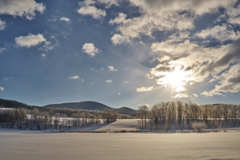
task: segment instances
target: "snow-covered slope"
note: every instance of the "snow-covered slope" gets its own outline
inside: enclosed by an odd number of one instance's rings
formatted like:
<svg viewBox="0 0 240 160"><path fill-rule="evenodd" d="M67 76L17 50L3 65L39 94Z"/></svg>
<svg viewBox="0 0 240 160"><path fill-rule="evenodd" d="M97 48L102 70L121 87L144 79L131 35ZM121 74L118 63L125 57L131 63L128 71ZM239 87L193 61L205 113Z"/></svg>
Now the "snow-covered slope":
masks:
<svg viewBox="0 0 240 160"><path fill-rule="evenodd" d="M138 119L118 119L118 120L112 123L101 128L98 128L97 131L108 131L112 132L119 131L134 131L138 130L137 125L138 127L137 123L138 125Z"/></svg>

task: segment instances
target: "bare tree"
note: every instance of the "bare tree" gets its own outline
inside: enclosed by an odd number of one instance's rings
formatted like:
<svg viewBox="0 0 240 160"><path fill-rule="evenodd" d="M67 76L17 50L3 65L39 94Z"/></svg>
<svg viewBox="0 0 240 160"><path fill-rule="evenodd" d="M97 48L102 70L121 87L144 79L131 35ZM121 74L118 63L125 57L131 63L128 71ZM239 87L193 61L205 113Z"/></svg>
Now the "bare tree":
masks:
<svg viewBox="0 0 240 160"><path fill-rule="evenodd" d="M144 106L140 106L138 110L137 114L140 119L140 128L147 128L147 121L149 113L149 110L147 105L142 105Z"/></svg>

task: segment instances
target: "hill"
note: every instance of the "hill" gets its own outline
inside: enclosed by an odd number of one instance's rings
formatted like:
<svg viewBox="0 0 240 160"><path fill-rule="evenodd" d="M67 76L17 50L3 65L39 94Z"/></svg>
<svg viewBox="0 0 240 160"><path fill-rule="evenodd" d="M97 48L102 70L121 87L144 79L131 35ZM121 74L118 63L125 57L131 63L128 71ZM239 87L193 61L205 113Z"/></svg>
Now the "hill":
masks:
<svg viewBox="0 0 240 160"><path fill-rule="evenodd" d="M83 110L96 111L113 110L117 112L117 113L130 115L131 116L135 116L136 114L136 110L126 107L117 108L113 108L101 103L92 101L75 102L69 103L51 104L40 107L41 106L31 106L14 100L0 99L0 108L32 108L36 107L42 110L46 110L50 108L53 109L68 109Z"/></svg>
<svg viewBox="0 0 240 160"><path fill-rule="evenodd" d="M44 106L44 107L48 108L52 108L71 109L90 110L104 111L105 110L114 110L119 113L122 114L127 114L133 116L137 115L136 114L136 110L127 107L115 108L117 109L108 106L104 104L98 102L90 101L84 101L82 102L66 103L56 104L52 104Z"/></svg>
<svg viewBox="0 0 240 160"><path fill-rule="evenodd" d="M0 108L29 108L32 107L28 105L14 100L0 99Z"/></svg>
<svg viewBox="0 0 240 160"><path fill-rule="evenodd" d="M132 116L136 116L136 113L137 111L133 109L126 107L123 107L115 109L116 111L117 112L121 114L127 114Z"/></svg>
<svg viewBox="0 0 240 160"><path fill-rule="evenodd" d="M81 102L77 102L69 103L53 104L47 105L43 107L52 108L59 108L63 109L64 108L69 109L73 109L90 110L94 110L103 111L107 109L112 109L112 108L108 106L98 102L90 101L85 101Z"/></svg>

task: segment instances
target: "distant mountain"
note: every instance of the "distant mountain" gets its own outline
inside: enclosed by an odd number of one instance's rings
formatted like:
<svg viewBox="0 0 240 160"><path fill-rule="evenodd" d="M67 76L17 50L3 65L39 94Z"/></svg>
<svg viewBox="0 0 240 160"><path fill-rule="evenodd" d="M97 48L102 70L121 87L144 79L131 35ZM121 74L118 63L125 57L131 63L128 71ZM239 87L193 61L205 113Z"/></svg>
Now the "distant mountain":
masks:
<svg viewBox="0 0 240 160"><path fill-rule="evenodd" d="M81 102L77 102L69 103L53 104L47 105L43 107L54 108L60 108L73 109L90 110L94 110L103 111L107 109L110 109L111 111L112 108L108 106L98 102L90 101L85 101Z"/></svg>
<svg viewBox="0 0 240 160"><path fill-rule="evenodd" d="M74 102L70 103L52 104L40 107L41 106L32 106L13 100L1 99L0 97L0 108L32 108L37 107L40 109L44 110L48 108L61 109L71 109L88 110L93 111L93 110L97 111L112 110L113 110L121 114L125 114L133 116L137 115L136 114L136 110L126 107L117 108L113 108L101 103L92 101Z"/></svg>
<svg viewBox="0 0 240 160"><path fill-rule="evenodd" d="M126 114L130 115L135 116L137 111L133 109L126 107L123 107L115 109L118 113L122 114Z"/></svg>
<svg viewBox="0 0 240 160"><path fill-rule="evenodd" d="M136 110L126 107L117 108L113 108L101 103L92 101L82 101L84 102L67 103L56 104L52 104L44 106L44 107L51 108L59 108L64 109L62 108L69 109L73 109L90 110L95 110L100 111L109 110L113 110L121 114L125 114L132 115L132 116L136 115Z"/></svg>
<svg viewBox="0 0 240 160"><path fill-rule="evenodd" d="M27 108L32 107L28 105L14 100L0 99L0 108Z"/></svg>

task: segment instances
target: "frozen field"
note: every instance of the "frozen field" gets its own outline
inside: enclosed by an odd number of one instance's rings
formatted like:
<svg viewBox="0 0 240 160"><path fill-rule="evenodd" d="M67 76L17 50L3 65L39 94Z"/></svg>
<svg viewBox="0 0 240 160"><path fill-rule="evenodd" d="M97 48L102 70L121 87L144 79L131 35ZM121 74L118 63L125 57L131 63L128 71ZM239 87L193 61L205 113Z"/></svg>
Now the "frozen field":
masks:
<svg viewBox="0 0 240 160"><path fill-rule="evenodd" d="M161 134L141 133L64 133L50 134L38 132L32 132L0 131L0 159L3 160L240 160L240 132L218 133L206 133L202 134L194 133Z"/></svg>
<svg viewBox="0 0 240 160"><path fill-rule="evenodd" d="M138 119L118 119L118 120L110 124L105 126L98 129L96 130L99 131L110 131L108 132L115 131L123 131L121 130L130 131L135 131L139 130L137 128Z"/></svg>

